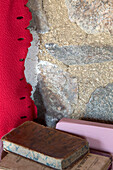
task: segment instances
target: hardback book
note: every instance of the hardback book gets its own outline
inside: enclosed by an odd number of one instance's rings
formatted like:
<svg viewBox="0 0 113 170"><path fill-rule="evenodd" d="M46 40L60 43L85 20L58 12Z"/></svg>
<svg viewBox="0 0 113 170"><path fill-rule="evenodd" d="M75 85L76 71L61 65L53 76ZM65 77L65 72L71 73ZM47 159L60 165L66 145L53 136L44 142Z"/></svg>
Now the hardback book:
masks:
<svg viewBox="0 0 113 170"><path fill-rule="evenodd" d="M53 170L53 168L47 167L47 166L36 162L21 156L10 152L8 153L6 153L3 151L5 155L1 161L0 164L0 170Z"/></svg>
<svg viewBox="0 0 113 170"><path fill-rule="evenodd" d="M110 154L110 153L102 151L96 150L90 148L90 153L97 154L98 155L105 156L110 158L111 162L113 161L113 155Z"/></svg>
<svg viewBox="0 0 113 170"><path fill-rule="evenodd" d="M111 153L113 156L113 124L109 124L93 122L89 121L81 120L77 120L73 119L63 118L57 123L56 128L57 129L63 131L80 136L84 137L89 143L89 147L95 149L95 150L99 150Z"/></svg>
<svg viewBox="0 0 113 170"><path fill-rule="evenodd" d="M112 165L111 159L108 157L97 154L89 153L76 163L75 166L70 170L110 170Z"/></svg>
<svg viewBox="0 0 113 170"><path fill-rule="evenodd" d="M33 161L25 158L19 155L17 155L13 153L8 153L2 160L0 163L0 170L32 170L52 170L53 168L48 167L44 165ZM109 157L94 154L88 153L90 154L87 154L81 159L79 161L72 164L70 164L72 165L64 170L106 170L110 169L111 165L111 161Z"/></svg>
<svg viewBox="0 0 113 170"><path fill-rule="evenodd" d="M9 151L18 154L22 156L33 160L51 167L58 169L62 169L67 167L75 161L79 159L83 156L89 152L89 146L88 142L84 139L58 130L51 128L49 128L39 124L32 121L27 121L20 126L13 130L7 134L2 138L3 143L3 147L5 151Z"/></svg>

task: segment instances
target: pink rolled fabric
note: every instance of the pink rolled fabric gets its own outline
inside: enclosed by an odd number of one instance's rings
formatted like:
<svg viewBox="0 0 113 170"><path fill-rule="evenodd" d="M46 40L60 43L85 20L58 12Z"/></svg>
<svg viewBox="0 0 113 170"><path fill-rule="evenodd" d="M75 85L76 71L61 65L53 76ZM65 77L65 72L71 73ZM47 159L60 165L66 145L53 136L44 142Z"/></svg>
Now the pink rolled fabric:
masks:
<svg viewBox="0 0 113 170"><path fill-rule="evenodd" d="M1 157L3 149L2 145L2 141L0 139L0 160L1 162Z"/></svg>
<svg viewBox="0 0 113 170"><path fill-rule="evenodd" d="M63 118L57 123L56 128L56 129L71 133L76 135L84 137L89 143L90 148L107 152L111 153L113 156L113 125L111 124L100 123L88 121L83 120L79 120L64 118Z"/></svg>

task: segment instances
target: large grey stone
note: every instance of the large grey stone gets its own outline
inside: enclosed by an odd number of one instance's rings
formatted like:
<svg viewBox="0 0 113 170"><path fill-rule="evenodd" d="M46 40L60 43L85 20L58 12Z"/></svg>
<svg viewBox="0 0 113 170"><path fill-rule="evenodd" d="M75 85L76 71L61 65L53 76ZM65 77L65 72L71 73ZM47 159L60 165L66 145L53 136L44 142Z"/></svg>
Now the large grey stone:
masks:
<svg viewBox="0 0 113 170"><path fill-rule="evenodd" d="M68 9L69 18L72 22L76 22L78 26L87 33L90 34L94 34L104 32L109 32L113 34L113 1L111 0L65 0L66 5Z"/></svg>
<svg viewBox="0 0 113 170"><path fill-rule="evenodd" d="M84 116L84 118L91 119L106 121L113 122L113 83L110 83L112 84L108 84L106 87L102 87L98 88L93 92L89 101L86 108L86 112Z"/></svg>
<svg viewBox="0 0 113 170"><path fill-rule="evenodd" d="M29 8L32 14L32 19L30 23L30 27L33 27L37 32L41 33L45 33L49 31L49 27L47 19L43 6L43 0L29 0L27 4L27 5Z"/></svg>
<svg viewBox="0 0 113 170"><path fill-rule="evenodd" d="M36 90L34 94L34 100L36 105L38 109L38 117L42 119L45 119L47 125L52 127L56 125L56 122L62 118L63 117L69 117L73 112L73 104L77 104L78 91L77 88L77 79L75 78L71 78L69 74L57 66L48 62L44 61L40 61L37 67L37 71L38 75L37 78L38 82L36 88Z"/></svg>
<svg viewBox="0 0 113 170"><path fill-rule="evenodd" d="M113 47L108 46L100 47L92 47L87 45L81 46L76 46L72 45L68 46L63 46L61 47L56 44L52 43L49 43L45 45L45 47L48 52L51 55L57 59L63 62L64 64L69 65L79 65L95 63L101 63L106 61L110 61L113 60Z"/></svg>

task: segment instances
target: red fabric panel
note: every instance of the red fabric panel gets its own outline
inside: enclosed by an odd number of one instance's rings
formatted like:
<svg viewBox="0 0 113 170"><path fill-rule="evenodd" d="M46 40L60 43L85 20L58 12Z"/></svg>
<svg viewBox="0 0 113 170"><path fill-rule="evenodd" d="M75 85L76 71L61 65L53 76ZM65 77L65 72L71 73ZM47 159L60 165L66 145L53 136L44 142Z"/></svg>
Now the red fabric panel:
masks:
<svg viewBox="0 0 113 170"><path fill-rule="evenodd" d="M32 17L31 13L30 13L28 8L26 6L27 0L1 0L0 3L0 138L7 133L13 128L17 127L25 121L29 120L33 120L36 116L37 112L34 104L30 97L31 93L31 89L30 85L26 82L24 75L24 63L28 50L29 45L30 47L30 43L32 40L32 36L27 28ZM20 38L25 38L23 39Z"/></svg>

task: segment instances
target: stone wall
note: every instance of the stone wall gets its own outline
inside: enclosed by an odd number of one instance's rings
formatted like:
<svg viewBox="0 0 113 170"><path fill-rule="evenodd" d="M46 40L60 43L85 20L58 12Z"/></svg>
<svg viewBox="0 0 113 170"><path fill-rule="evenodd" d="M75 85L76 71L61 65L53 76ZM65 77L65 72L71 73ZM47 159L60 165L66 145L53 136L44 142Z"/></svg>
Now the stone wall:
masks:
<svg viewBox="0 0 113 170"><path fill-rule="evenodd" d="M56 0L29 0L28 5L33 17L29 28L33 36L33 40L31 44L25 64L25 74L27 82L31 84L33 88L32 97L38 109L38 118L43 121L49 126L54 127L57 121L63 117L67 117L79 119L88 119L98 121L113 122L113 4L112 0Z"/></svg>

